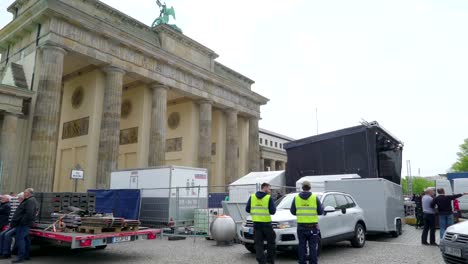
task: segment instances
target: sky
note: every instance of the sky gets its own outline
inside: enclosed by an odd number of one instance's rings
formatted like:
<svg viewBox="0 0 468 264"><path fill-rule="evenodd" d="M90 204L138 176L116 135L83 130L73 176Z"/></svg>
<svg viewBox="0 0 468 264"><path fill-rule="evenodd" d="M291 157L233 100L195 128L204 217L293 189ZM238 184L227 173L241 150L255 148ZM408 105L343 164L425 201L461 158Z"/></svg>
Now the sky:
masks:
<svg viewBox="0 0 468 264"><path fill-rule="evenodd" d="M446 172L456 160L458 147L468 135L468 0L381 0L290 0L286 1L268 0L166 0L167 6L174 6L176 13L176 24L183 30L184 34L210 48L220 55L218 61L254 80L252 90L270 99L269 103L261 108L260 127L298 139L317 134L316 111L318 119L318 132L322 133L357 125L362 120L377 121L405 144L403 158L403 175L407 174L405 160L411 160L412 175L431 176ZM154 0L103 0L109 5L149 25L160 13ZM13 0L0 0L0 29L12 19L6 8Z"/></svg>

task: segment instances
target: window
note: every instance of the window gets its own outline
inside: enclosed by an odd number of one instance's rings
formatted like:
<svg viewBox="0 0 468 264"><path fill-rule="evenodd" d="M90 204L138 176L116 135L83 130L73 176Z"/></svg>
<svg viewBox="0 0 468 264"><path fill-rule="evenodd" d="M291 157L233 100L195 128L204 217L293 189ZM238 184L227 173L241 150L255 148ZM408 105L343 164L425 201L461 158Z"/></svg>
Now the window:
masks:
<svg viewBox="0 0 468 264"><path fill-rule="evenodd" d="M278 146L278 143L276 141L275 143L275 148L279 147Z"/></svg>
<svg viewBox="0 0 468 264"><path fill-rule="evenodd" d="M344 195L335 194L335 196L334 194L338 207L337 205L336 209L346 209L348 206L348 201L345 197Z"/></svg>
<svg viewBox="0 0 468 264"><path fill-rule="evenodd" d="M263 140L264 139L260 138L260 144L263 144Z"/></svg>
<svg viewBox="0 0 468 264"><path fill-rule="evenodd" d="M335 198L333 195L328 195L324 198L323 203L323 208L328 207L326 206L331 206L336 208L337 206Z"/></svg>
<svg viewBox="0 0 468 264"><path fill-rule="evenodd" d="M265 145L268 145L268 140L265 139Z"/></svg>
<svg viewBox="0 0 468 264"><path fill-rule="evenodd" d="M270 145L272 148L273 145L273 141L270 141Z"/></svg>
<svg viewBox="0 0 468 264"><path fill-rule="evenodd" d="M279 145L281 149L283 148L282 144L280 143Z"/></svg>
<svg viewBox="0 0 468 264"><path fill-rule="evenodd" d="M352 198L349 196L345 196L348 202L348 204L347 208L352 208L356 207L356 205Z"/></svg>

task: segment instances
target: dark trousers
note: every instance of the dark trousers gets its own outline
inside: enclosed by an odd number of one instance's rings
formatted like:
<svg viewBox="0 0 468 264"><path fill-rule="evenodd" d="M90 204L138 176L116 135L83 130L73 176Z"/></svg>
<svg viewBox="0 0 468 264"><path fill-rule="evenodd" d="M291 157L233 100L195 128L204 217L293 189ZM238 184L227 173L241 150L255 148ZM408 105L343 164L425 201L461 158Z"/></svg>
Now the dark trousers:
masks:
<svg viewBox="0 0 468 264"><path fill-rule="evenodd" d="M430 242L428 243L435 243L435 214L430 214L424 213L424 229L422 233L422 243L427 243L427 240L428 232L430 232Z"/></svg>
<svg viewBox="0 0 468 264"><path fill-rule="evenodd" d="M0 255L7 256L11 256L11 252L12 240L13 236L15 236L15 228L10 228L0 234Z"/></svg>
<svg viewBox="0 0 468 264"><path fill-rule="evenodd" d="M16 227L16 243L18 250L17 258L18 260L22 260L29 259L30 248L29 231L30 228L27 226L20 226Z"/></svg>
<svg viewBox="0 0 468 264"><path fill-rule="evenodd" d="M276 245L275 241L276 239L276 235L271 225L272 224L255 224L254 227L254 239L256 255L256 258L259 264L274 263L276 251ZM267 243L267 254L265 257L265 250L264 241L268 242Z"/></svg>
<svg viewBox="0 0 468 264"><path fill-rule="evenodd" d="M317 255L317 245L319 237L319 231L317 227L307 227L299 225L297 229L297 234L299 242L298 250L299 260L299 264L307 264L307 246L309 249L310 259L309 264L318 264Z"/></svg>

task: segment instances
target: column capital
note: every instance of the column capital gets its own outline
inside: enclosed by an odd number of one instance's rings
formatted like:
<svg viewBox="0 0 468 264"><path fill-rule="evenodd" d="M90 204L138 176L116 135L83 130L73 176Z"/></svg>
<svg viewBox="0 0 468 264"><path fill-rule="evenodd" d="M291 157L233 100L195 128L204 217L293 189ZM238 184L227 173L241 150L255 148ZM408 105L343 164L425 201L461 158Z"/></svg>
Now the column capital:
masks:
<svg viewBox="0 0 468 264"><path fill-rule="evenodd" d="M227 114L235 114L237 115L239 111L237 109L228 107L226 108L224 108L223 111Z"/></svg>
<svg viewBox="0 0 468 264"><path fill-rule="evenodd" d="M171 89L167 86L159 83L151 83L147 85L149 86L149 87L153 89L163 89L167 90Z"/></svg>
<svg viewBox="0 0 468 264"><path fill-rule="evenodd" d="M196 100L196 103L200 105L203 104L208 104L213 105L213 101L209 99L203 98L201 99Z"/></svg>
<svg viewBox="0 0 468 264"><path fill-rule="evenodd" d="M57 45L56 45L49 43L45 43L38 48L43 51L48 50L60 52L64 55L68 54L67 53L67 51L63 48Z"/></svg>
<svg viewBox="0 0 468 264"><path fill-rule="evenodd" d="M118 67L110 65L105 65L107 66L102 67L102 71L104 71L106 73L113 73L115 72L123 74L127 73L122 69Z"/></svg>

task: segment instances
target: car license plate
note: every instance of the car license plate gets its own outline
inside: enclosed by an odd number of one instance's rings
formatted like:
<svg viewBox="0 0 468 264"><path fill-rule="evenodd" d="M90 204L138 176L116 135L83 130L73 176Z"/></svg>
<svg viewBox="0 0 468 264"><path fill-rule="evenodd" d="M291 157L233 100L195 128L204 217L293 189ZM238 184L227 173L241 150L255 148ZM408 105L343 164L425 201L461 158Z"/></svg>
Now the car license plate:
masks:
<svg viewBox="0 0 468 264"><path fill-rule="evenodd" d="M253 234L253 228L249 228L248 231L249 234Z"/></svg>
<svg viewBox="0 0 468 264"><path fill-rule="evenodd" d="M114 243L127 242L131 241L131 237L129 236L123 236L119 237L114 237L113 240Z"/></svg>
<svg viewBox="0 0 468 264"><path fill-rule="evenodd" d="M445 249L445 253L449 255L456 256L456 257L460 257L462 256L461 251L461 249L449 247L446 247Z"/></svg>

